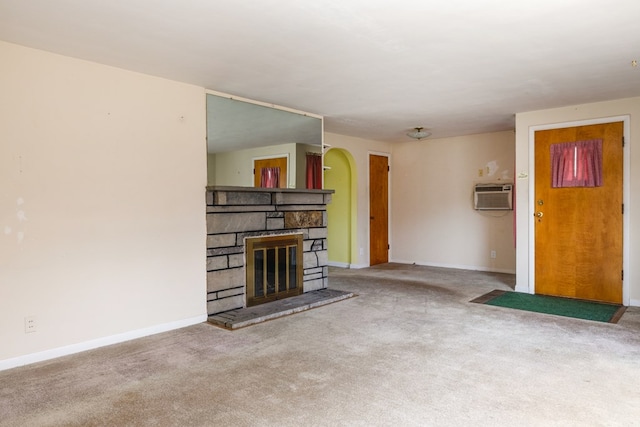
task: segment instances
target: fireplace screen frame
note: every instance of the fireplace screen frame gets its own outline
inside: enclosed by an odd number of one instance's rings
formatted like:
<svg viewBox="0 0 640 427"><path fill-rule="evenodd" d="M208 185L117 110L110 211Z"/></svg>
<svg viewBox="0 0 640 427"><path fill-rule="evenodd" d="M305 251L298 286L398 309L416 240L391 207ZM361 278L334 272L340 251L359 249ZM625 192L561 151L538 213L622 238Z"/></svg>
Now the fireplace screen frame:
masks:
<svg viewBox="0 0 640 427"><path fill-rule="evenodd" d="M303 234L288 234L281 235L247 238L245 242L246 254L246 306L249 307L293 296L303 294ZM285 260L281 260L284 255ZM256 263L261 264L256 267ZM295 254L290 253L294 250ZM280 270L284 267L285 271Z"/></svg>

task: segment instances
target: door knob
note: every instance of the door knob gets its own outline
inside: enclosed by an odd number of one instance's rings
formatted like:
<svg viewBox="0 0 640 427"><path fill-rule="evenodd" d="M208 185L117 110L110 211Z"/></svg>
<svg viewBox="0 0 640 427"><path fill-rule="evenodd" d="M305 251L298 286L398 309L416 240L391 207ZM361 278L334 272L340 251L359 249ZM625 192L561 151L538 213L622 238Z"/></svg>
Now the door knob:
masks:
<svg viewBox="0 0 640 427"><path fill-rule="evenodd" d="M543 212L539 211L535 213L534 216L539 217L537 218L542 218L543 216Z"/></svg>

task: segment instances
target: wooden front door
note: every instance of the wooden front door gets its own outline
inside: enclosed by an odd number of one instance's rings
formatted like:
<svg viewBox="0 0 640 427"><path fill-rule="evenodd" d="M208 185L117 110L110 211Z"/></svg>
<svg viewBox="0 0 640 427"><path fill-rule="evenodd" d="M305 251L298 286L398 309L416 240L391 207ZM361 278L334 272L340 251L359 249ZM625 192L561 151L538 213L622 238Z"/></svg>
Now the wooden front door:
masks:
<svg viewBox="0 0 640 427"><path fill-rule="evenodd" d="M279 188L287 188L288 177L287 172L287 167L288 161L287 157L281 157L277 158L262 159L254 160L254 187L261 187L261 172L262 168L267 168L280 167L280 177Z"/></svg>
<svg viewBox="0 0 640 427"><path fill-rule="evenodd" d="M376 155L370 155L369 168L369 189L370 197L369 201L370 213L370 265L374 265L388 262L389 243L388 234L388 176L389 172L388 157Z"/></svg>
<svg viewBox="0 0 640 427"><path fill-rule="evenodd" d="M535 293L615 303L622 303L623 231L623 122L539 131L535 132L535 289ZM602 139L602 187L574 187L552 188L550 145L555 144L587 140Z"/></svg>

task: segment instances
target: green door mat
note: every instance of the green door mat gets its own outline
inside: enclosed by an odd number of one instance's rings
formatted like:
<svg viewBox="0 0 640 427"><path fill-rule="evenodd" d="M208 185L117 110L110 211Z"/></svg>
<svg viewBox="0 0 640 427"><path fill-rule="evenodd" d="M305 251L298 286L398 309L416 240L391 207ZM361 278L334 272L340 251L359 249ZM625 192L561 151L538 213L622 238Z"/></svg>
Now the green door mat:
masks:
<svg viewBox="0 0 640 427"><path fill-rule="evenodd" d="M618 305L566 298L541 295L535 295L518 292L512 292L499 290L495 290L471 301L472 302L548 314L582 319L602 322L617 323L624 312L626 307Z"/></svg>

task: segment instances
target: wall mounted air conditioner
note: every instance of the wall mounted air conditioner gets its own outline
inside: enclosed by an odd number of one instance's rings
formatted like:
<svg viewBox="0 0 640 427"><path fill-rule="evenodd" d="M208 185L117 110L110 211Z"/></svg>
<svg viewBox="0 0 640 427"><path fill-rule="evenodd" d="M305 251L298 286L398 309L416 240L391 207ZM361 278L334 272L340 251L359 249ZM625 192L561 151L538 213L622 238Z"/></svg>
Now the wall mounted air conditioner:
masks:
<svg viewBox="0 0 640 427"><path fill-rule="evenodd" d="M512 210L512 184L476 184L474 188L474 209L479 210Z"/></svg>

